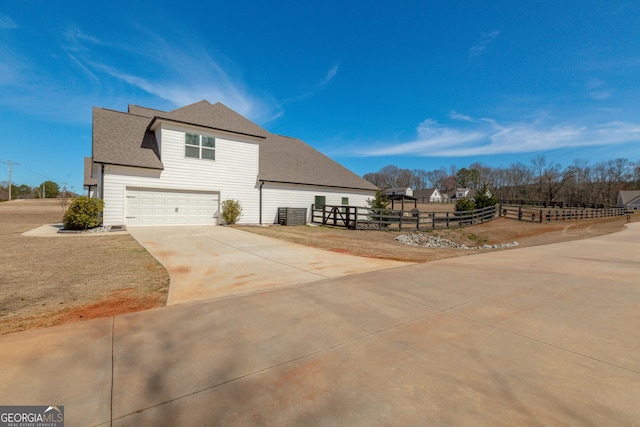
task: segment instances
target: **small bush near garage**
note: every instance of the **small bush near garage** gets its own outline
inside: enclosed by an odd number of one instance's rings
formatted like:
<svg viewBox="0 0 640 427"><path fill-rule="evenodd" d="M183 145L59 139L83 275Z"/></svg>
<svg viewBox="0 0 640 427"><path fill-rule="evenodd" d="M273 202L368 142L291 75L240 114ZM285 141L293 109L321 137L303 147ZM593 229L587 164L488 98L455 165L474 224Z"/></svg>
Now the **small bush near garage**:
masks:
<svg viewBox="0 0 640 427"><path fill-rule="evenodd" d="M222 202L222 218L225 224L235 224L239 219L242 213L242 207L239 201L230 199Z"/></svg>
<svg viewBox="0 0 640 427"><path fill-rule="evenodd" d="M85 230L91 228L98 227L102 221L103 205L103 200L94 198L89 198L84 196L73 199L63 218L63 224L65 229L72 230Z"/></svg>

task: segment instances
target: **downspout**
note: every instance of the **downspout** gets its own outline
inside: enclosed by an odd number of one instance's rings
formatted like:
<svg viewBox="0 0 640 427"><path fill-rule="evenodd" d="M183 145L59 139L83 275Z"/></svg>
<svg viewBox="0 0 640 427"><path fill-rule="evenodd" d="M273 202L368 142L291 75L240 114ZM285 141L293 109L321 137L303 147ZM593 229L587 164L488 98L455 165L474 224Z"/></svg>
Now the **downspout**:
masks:
<svg viewBox="0 0 640 427"><path fill-rule="evenodd" d="M100 177L100 185L99 198L103 200L104 202L104 174L105 172L104 163L101 163L100 166L100 172L101 170Z"/></svg>
<svg viewBox="0 0 640 427"><path fill-rule="evenodd" d="M259 224L262 225L262 188L264 184L264 181L260 181L261 183L259 189Z"/></svg>

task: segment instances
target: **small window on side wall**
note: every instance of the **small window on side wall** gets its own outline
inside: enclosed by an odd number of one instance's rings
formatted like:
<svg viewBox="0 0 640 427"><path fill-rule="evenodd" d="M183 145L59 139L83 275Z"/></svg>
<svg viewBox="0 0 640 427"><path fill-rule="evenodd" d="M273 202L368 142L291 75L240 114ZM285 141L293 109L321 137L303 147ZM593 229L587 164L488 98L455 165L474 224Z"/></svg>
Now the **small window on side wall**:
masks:
<svg viewBox="0 0 640 427"><path fill-rule="evenodd" d="M342 197L342 205L349 205L349 198L347 197Z"/></svg>
<svg viewBox="0 0 640 427"><path fill-rule="evenodd" d="M185 157L196 158L200 158L200 148L199 135L195 134L187 133L185 135Z"/></svg>
<svg viewBox="0 0 640 427"><path fill-rule="evenodd" d="M215 160L215 138L213 137L190 133L185 133L185 157L211 160Z"/></svg>
<svg viewBox="0 0 640 427"><path fill-rule="evenodd" d="M314 203L316 207L321 208L326 204L326 197L324 196L315 196L315 203Z"/></svg>

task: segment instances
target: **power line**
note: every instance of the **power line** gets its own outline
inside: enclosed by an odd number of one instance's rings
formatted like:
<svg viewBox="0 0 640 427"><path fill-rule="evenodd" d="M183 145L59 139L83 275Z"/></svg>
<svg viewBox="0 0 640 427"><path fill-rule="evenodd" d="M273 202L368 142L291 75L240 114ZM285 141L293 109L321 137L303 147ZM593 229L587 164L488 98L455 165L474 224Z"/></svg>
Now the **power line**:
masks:
<svg viewBox="0 0 640 427"><path fill-rule="evenodd" d="M47 178L48 177L38 172L32 170L28 168L23 165L21 165L21 169L22 169L33 174L38 176L46 180Z"/></svg>

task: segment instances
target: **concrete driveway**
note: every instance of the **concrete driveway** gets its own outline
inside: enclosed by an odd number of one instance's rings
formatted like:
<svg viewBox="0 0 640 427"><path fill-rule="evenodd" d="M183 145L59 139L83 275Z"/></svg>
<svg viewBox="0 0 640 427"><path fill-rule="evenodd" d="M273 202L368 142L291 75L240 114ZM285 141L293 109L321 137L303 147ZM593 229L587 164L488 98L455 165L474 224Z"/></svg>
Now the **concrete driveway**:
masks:
<svg viewBox="0 0 640 427"><path fill-rule="evenodd" d="M377 425L544 426L548 425L635 426L640 421L640 255L640 223L633 223L623 232L581 241L488 253L347 276L211 300L185 303L153 310L0 337L0 402L4 405L64 405L68 426L192 425L365 426Z"/></svg>
<svg viewBox="0 0 640 427"><path fill-rule="evenodd" d="M164 265L170 275L169 305L251 292L367 272L403 266L410 263L353 256L316 249L263 236L229 227L193 226L183 227L143 227L129 228L130 234L158 260Z"/></svg>

